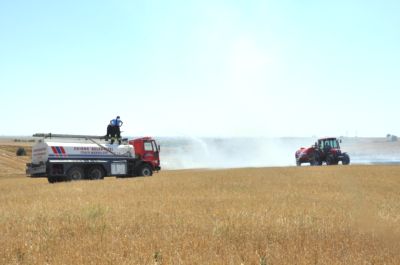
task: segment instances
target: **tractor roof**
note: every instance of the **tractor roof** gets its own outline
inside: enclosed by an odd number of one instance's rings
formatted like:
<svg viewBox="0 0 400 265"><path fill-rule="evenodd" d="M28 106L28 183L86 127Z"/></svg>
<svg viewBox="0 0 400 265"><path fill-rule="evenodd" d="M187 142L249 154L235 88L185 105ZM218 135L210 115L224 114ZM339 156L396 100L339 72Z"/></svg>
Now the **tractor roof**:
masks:
<svg viewBox="0 0 400 265"><path fill-rule="evenodd" d="M335 140L338 138L334 137L325 137L327 138L322 138L318 139L319 141L324 140Z"/></svg>

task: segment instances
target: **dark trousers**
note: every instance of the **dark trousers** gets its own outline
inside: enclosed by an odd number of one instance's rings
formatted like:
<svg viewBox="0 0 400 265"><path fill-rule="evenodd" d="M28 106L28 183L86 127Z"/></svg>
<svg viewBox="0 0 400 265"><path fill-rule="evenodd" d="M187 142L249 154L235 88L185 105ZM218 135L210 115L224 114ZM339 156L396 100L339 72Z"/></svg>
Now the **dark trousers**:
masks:
<svg viewBox="0 0 400 265"><path fill-rule="evenodd" d="M118 126L113 127L115 128L115 134L117 137L117 139L120 139L121 137L120 127Z"/></svg>
<svg viewBox="0 0 400 265"><path fill-rule="evenodd" d="M111 144L113 144L115 140L115 137L121 144L120 127L116 126L108 125L107 128L107 132L106 139L108 139L108 137L111 137Z"/></svg>

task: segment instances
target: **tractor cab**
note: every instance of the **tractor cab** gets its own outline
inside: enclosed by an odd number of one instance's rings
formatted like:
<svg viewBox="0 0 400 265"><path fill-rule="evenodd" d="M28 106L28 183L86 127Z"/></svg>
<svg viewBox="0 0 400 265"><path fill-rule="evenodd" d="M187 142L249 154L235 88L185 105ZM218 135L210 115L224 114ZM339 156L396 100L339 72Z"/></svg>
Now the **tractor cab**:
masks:
<svg viewBox="0 0 400 265"><path fill-rule="evenodd" d="M322 138L324 139L319 139L318 142L317 147L322 151L322 155L325 156L331 153L332 154L341 154L339 142L337 139L338 138Z"/></svg>

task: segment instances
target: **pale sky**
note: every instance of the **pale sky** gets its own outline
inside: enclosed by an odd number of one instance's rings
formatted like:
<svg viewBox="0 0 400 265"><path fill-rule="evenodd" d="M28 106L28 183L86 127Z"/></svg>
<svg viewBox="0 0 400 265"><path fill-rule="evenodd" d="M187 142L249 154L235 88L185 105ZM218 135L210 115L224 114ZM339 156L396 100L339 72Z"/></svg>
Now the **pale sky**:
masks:
<svg viewBox="0 0 400 265"><path fill-rule="evenodd" d="M373 1L300 1L294 0L272 1L98 1L10 1L2 0L0 4L0 87L1 94L0 115L0 135L29 135L39 132L103 135L109 121L119 114L124 122L124 135L176 136L340 136L384 136L388 133L400 135L399 109L400 87L400 1L381 0Z"/></svg>

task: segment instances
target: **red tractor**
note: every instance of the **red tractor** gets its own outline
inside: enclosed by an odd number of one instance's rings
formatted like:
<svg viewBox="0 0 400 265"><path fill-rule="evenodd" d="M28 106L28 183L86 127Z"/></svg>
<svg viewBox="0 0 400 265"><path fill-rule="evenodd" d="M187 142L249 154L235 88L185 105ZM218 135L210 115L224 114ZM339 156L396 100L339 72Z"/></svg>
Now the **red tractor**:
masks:
<svg viewBox="0 0 400 265"><path fill-rule="evenodd" d="M303 147L296 151L295 155L296 161L296 165L300 167L302 163L308 163L312 166L322 165L324 162L328 165L337 165L340 160L344 166L350 164L350 156L346 153L341 151L339 143L340 141L336 138L322 138L317 141L313 146L306 148Z"/></svg>

